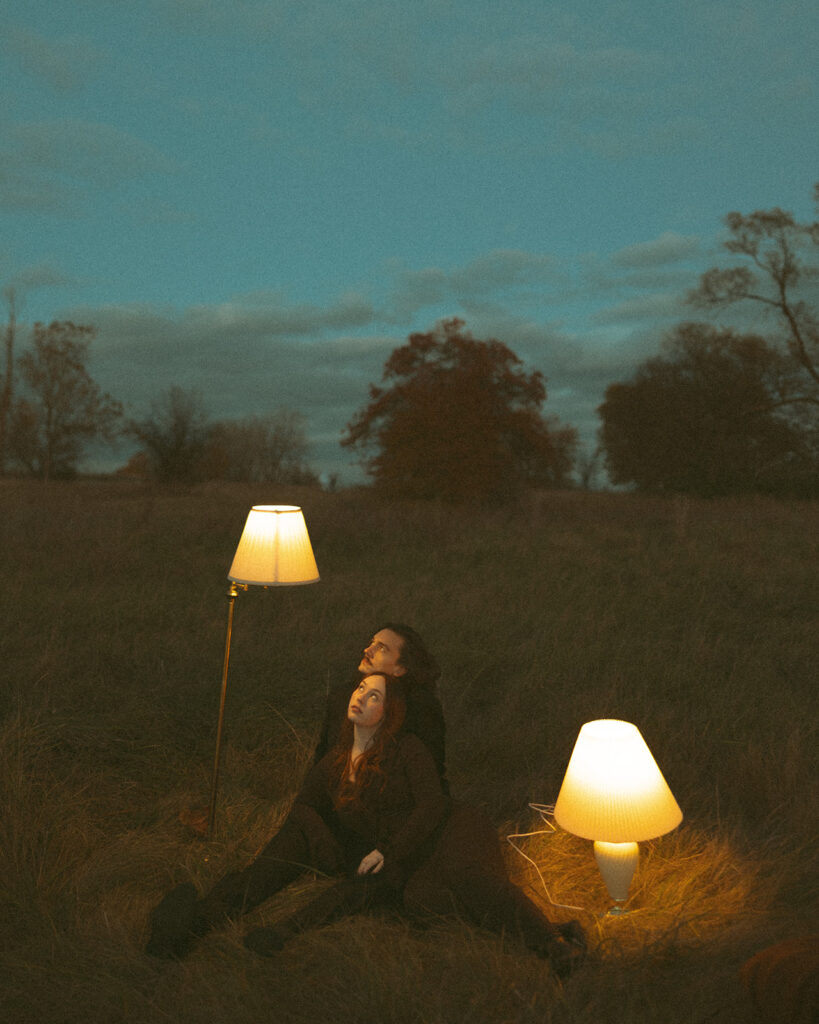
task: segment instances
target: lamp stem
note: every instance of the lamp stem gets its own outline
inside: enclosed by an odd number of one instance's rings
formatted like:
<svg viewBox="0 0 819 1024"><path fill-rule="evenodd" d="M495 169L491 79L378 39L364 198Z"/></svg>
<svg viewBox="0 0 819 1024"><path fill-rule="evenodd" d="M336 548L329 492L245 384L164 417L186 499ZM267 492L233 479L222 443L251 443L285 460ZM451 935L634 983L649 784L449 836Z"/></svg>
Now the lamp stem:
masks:
<svg viewBox="0 0 819 1024"><path fill-rule="evenodd" d="M221 689L212 780L212 784L207 833L208 839L212 838L214 826L219 774L221 746L228 674L232 629L235 599L238 593L237 585L232 583L228 593L229 603Z"/></svg>
<svg viewBox="0 0 819 1024"><path fill-rule="evenodd" d="M628 896L630 884L639 861L639 848L636 842L613 843L609 842L594 841L594 852L598 867L611 897L615 902L615 906L610 913L621 913Z"/></svg>

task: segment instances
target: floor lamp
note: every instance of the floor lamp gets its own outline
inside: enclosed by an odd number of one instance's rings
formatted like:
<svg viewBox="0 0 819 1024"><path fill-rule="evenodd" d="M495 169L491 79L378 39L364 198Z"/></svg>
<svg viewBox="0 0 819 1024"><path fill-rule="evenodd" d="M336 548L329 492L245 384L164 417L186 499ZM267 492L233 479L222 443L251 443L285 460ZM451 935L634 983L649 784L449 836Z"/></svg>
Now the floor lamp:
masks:
<svg viewBox="0 0 819 1024"><path fill-rule="evenodd" d="M214 827L220 763L220 757L235 599L240 588L246 590L251 586L269 587L307 584L319 581L319 575L302 510L299 506L277 505L254 505L249 513L228 574L231 585L228 592L229 604L211 792L207 831L208 839L212 836Z"/></svg>

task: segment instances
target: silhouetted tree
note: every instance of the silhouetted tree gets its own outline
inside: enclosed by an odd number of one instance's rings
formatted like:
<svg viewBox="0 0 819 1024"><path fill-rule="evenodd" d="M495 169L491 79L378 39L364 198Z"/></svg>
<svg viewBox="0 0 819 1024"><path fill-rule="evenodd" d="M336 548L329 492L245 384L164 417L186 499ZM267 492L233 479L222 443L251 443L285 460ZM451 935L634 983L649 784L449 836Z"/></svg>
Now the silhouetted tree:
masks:
<svg viewBox="0 0 819 1024"><path fill-rule="evenodd" d="M197 390L186 390L179 386L172 386L152 402L149 416L140 421L132 421L128 430L142 445L152 475L162 483L191 483L203 478L210 425L201 396Z"/></svg>
<svg viewBox="0 0 819 1024"><path fill-rule="evenodd" d="M73 475L85 444L97 438L111 442L116 438L122 413L122 405L102 391L89 375L86 366L90 342L95 333L94 328L66 322L53 322L47 327L40 323L34 325L30 348L17 361L21 381L27 392L12 404L8 435L8 453L13 463L31 473L45 478Z"/></svg>
<svg viewBox="0 0 819 1024"><path fill-rule="evenodd" d="M376 487L392 495L466 500L505 499L522 485L557 486L567 484L576 448L576 431L540 414L547 394L541 372L525 373L519 358L504 344L496 340L475 341L459 319L448 319L429 332L411 334L408 343L394 350L385 365L382 379L388 386L370 385L370 403L353 418L341 443L364 451L363 465Z"/></svg>
<svg viewBox="0 0 819 1024"><path fill-rule="evenodd" d="M723 245L727 251L742 258L744 263L727 268L712 268L702 276L699 287L689 294L690 301L699 306L712 309L721 309L741 303L754 305L774 316L779 329L778 339L783 341L796 372L789 379L787 389L777 397L781 405L807 404L819 408L819 319L816 308L807 300L806 281L814 284L819 276L819 263L805 263L804 254L816 260L819 243L819 221L799 224L789 212L776 208L745 215L733 211L724 219L731 235ZM819 204L819 183L815 187L815 198Z"/></svg>
<svg viewBox="0 0 819 1024"><path fill-rule="evenodd" d="M808 494L814 486L819 463L803 435L775 411L775 402L787 373L786 359L757 335L743 335L697 323L681 324L666 337L661 355L643 362L630 382L610 384L598 412L602 420L600 436L610 480L616 484L636 484L640 489L714 495L754 491L792 491Z"/></svg>
<svg viewBox="0 0 819 1024"><path fill-rule="evenodd" d="M306 463L308 446L303 415L291 409L282 408L268 415L248 417L216 423L209 432L206 454L206 473L209 478L239 481L285 483L314 483L317 479Z"/></svg>
<svg viewBox="0 0 819 1024"><path fill-rule="evenodd" d="M2 375L2 391L0 391L0 475L5 474L7 452L8 426L13 401L14 389L14 347L16 335L16 293L14 287L4 288L4 295L7 301L9 313L4 342L5 358L5 369Z"/></svg>
<svg viewBox="0 0 819 1024"><path fill-rule="evenodd" d="M161 482L190 483L205 479L256 482L295 483L317 483L317 477L306 464L307 443L303 417L295 411L283 409L266 416L255 416L211 423L199 392L172 386L152 403L150 416L130 424L130 433L142 444L142 449L121 472L138 474L145 471Z"/></svg>

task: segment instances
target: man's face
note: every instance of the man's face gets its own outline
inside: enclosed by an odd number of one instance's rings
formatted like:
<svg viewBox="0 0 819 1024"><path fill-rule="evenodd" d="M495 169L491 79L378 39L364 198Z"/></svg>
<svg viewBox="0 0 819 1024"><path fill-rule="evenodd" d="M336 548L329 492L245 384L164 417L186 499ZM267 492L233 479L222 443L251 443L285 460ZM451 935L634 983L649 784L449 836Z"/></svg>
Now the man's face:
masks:
<svg viewBox="0 0 819 1024"><path fill-rule="evenodd" d="M374 730L382 720L385 712L386 690L385 681L383 675L367 675L361 682L351 696L348 706L348 719L357 726L369 730Z"/></svg>
<svg viewBox="0 0 819 1024"><path fill-rule="evenodd" d="M363 673L381 672L393 676L399 676L404 674L406 670L399 662L403 646L403 640L401 636L389 629L382 629L375 634L370 643L365 649L358 670Z"/></svg>

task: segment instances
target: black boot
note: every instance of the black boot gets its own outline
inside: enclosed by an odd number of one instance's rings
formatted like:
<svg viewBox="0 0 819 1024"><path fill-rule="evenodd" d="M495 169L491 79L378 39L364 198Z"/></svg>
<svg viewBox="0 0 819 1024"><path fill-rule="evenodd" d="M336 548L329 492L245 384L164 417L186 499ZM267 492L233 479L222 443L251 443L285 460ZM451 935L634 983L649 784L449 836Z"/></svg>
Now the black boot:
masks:
<svg viewBox="0 0 819 1024"><path fill-rule="evenodd" d="M150 955L162 958L180 959L187 955L198 939L230 919L241 916L288 885L309 868L333 871L339 854L316 812L310 808L295 807L282 826L252 863L242 870L231 872L221 878L207 895L199 900L195 887L189 883L178 886L166 895L150 916L151 935L145 951Z"/></svg>
<svg viewBox="0 0 819 1024"><path fill-rule="evenodd" d="M207 929L200 917L198 894L194 884L184 883L171 890L152 911L150 916L151 934L145 950L148 955L163 959L181 959L186 956L197 940Z"/></svg>
<svg viewBox="0 0 819 1024"><path fill-rule="evenodd" d="M585 931L577 920L574 919L570 921L556 926L561 937L569 943L578 947L584 951L587 951L587 941Z"/></svg>
<svg viewBox="0 0 819 1024"><path fill-rule="evenodd" d="M582 929L576 921L568 924L557 926L557 933L543 943L533 948L538 955L548 959L551 967L556 976L562 979L566 978L584 963L587 954L585 936ZM576 929L570 926L577 925Z"/></svg>

